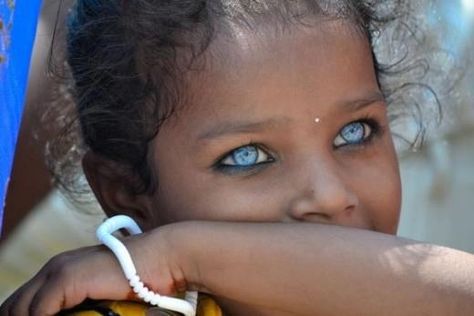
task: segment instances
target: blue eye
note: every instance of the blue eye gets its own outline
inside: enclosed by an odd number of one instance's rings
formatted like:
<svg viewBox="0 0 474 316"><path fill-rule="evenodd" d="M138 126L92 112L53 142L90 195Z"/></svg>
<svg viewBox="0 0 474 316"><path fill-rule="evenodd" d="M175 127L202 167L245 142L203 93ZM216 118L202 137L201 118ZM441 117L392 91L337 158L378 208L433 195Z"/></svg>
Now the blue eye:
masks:
<svg viewBox="0 0 474 316"><path fill-rule="evenodd" d="M353 145L362 144L370 138L374 132L373 130L374 128L366 122L360 121L355 121L357 122L352 122L344 126L341 130L336 138L333 143L334 147L341 147L347 145Z"/></svg>
<svg viewBox="0 0 474 316"><path fill-rule="evenodd" d="M247 146L236 149L232 153L232 158L233 162L237 165L243 166L247 166L255 164L258 160L259 153L257 148L253 146Z"/></svg>
<svg viewBox="0 0 474 316"><path fill-rule="evenodd" d="M247 145L236 149L229 153L229 154L219 161L217 167L220 169L233 169L234 171L238 171L250 169L259 165L275 161L272 157L259 147L255 145Z"/></svg>

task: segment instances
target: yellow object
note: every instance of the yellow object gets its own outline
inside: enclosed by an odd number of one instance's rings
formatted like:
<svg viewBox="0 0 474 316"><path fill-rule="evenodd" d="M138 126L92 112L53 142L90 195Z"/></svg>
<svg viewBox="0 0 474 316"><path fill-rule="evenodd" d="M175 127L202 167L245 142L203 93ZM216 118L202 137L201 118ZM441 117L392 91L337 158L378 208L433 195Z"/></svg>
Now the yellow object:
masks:
<svg viewBox="0 0 474 316"><path fill-rule="evenodd" d="M205 296L199 299L199 301L197 311L197 316L222 316L222 312L220 308L212 298Z"/></svg>
<svg viewBox="0 0 474 316"><path fill-rule="evenodd" d="M75 316L129 316L147 316L147 312L154 307L142 303L123 301L105 301L92 305L88 305L85 310L80 308L65 314L60 315ZM213 299L207 296L200 296L198 303L196 316L222 316L222 312L220 308ZM168 312L163 309L163 314L168 315L180 315L179 313L173 312Z"/></svg>
<svg viewBox="0 0 474 316"><path fill-rule="evenodd" d="M96 306L88 306L86 310L74 311L65 315L72 316L96 316L113 315L113 313L123 316L131 315L138 316L145 316L149 306L140 303L120 301L115 301L111 302L101 302L94 305Z"/></svg>

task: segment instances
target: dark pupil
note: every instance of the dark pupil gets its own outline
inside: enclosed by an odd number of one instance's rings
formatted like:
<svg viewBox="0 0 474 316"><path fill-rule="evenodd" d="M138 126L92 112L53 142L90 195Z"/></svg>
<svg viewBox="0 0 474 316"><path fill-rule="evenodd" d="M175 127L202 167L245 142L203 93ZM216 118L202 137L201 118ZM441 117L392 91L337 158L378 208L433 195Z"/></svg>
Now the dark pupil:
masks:
<svg viewBox="0 0 474 316"><path fill-rule="evenodd" d="M357 123L352 123L343 128L341 132L341 137L342 135L343 139L350 143L358 143L362 141L365 133L365 129L363 124L359 122L355 122Z"/></svg>

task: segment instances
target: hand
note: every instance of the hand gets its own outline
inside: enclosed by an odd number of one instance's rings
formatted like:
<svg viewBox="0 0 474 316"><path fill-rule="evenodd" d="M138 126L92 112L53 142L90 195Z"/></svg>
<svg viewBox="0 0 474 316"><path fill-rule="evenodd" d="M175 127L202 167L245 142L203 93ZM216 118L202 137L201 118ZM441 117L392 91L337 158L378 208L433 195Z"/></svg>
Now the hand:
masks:
<svg viewBox="0 0 474 316"><path fill-rule="evenodd" d="M110 250L103 246L93 246L63 253L54 257L28 282L11 295L0 307L0 315L22 316L29 315L36 316L53 315L62 310L76 306L86 299L106 299L115 300L136 299L116 259ZM173 262L169 240L169 229L164 228L128 238L124 242L130 252L136 266L139 275L149 288L162 295L172 295L179 291L185 290L186 284L182 271Z"/></svg>

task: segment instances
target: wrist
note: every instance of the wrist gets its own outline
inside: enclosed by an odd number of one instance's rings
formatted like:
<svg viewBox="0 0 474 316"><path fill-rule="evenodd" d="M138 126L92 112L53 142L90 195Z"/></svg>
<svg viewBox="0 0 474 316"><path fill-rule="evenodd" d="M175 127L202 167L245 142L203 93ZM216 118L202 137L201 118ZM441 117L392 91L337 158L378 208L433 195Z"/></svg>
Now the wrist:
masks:
<svg viewBox="0 0 474 316"><path fill-rule="evenodd" d="M126 246L130 246L130 251L134 260L136 260L137 270L147 284L158 292L163 295L172 295L186 291L202 291L199 269L197 260L199 252L202 248L199 244L199 240L196 238L198 233L202 233L198 222L181 222L162 226L135 237L131 237Z"/></svg>
<svg viewBox="0 0 474 316"><path fill-rule="evenodd" d="M168 244L171 261L175 271L182 275L185 284L186 290L191 291L207 292L202 278L203 274L203 260L211 251L204 241L207 230L205 222L192 221L187 222L182 222L164 226L167 231Z"/></svg>

